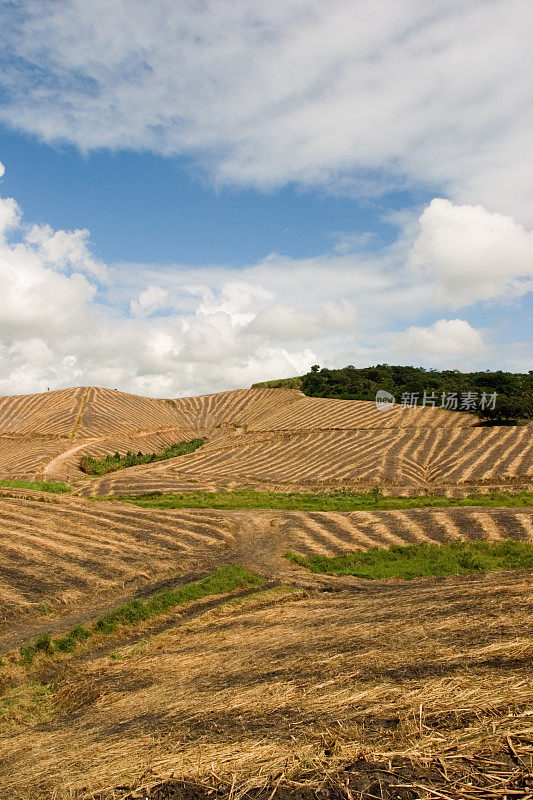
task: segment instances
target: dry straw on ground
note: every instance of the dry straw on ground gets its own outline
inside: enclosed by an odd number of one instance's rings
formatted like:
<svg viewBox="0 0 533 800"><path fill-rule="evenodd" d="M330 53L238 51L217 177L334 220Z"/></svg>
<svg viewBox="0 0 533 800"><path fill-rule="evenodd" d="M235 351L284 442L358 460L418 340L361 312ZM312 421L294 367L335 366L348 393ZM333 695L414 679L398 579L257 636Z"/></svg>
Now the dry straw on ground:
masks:
<svg viewBox="0 0 533 800"><path fill-rule="evenodd" d="M89 638L73 655L37 658L27 672L17 660L4 657L1 680L0 800L109 800L113 798L267 800L414 800L515 800L531 798L532 714L531 572L520 572L386 583L308 575L282 558L285 550L333 555L346 549L455 538L533 538L532 509L436 509L346 513L174 511L143 510L116 503L97 505L79 496L85 494L252 485L289 489L364 489L379 484L385 492L467 491L531 487L532 428L475 428L475 417L431 409L380 413L372 403L307 398L295 390L255 389L177 400L156 400L88 387L0 400L0 476L79 480L78 498L6 490L0 504L0 571L4 642L43 626L72 624L76 612L87 620L121 597L231 560L273 578L307 588L296 593L283 589L226 604L193 619L177 613L165 633L141 626L137 643L118 635L106 644ZM76 469L81 455L130 450L146 452L199 435L210 441L192 455L124 471L93 482Z"/></svg>
<svg viewBox="0 0 533 800"><path fill-rule="evenodd" d="M173 400L144 398L107 389L84 387L37 395L0 398L0 477L33 477L84 481L82 491L88 494L138 493L148 491L186 491L192 481L203 487L224 484L310 490L337 489L366 490L379 484L384 491L407 493L417 490L448 492L500 489L516 490L530 485L533 465L531 427L475 427L475 416L436 408L391 409L381 413L372 402L308 398L297 390L258 388ZM169 460L163 464L144 465L88 483L78 466L81 455L101 456L109 453L130 451L147 453L196 436L208 438L208 443L193 455Z"/></svg>
<svg viewBox="0 0 533 800"><path fill-rule="evenodd" d="M360 759L390 765L395 780L427 787L405 797L527 797L524 787L506 793L506 785L522 780L530 766L533 718L531 712L533 650L527 627L532 611L531 575L527 572L398 582L356 593L350 591L281 599L279 589L267 606L260 598L224 606L182 626L108 656L72 661L55 695L59 715L29 732L26 728L12 729L0 747L3 794L22 798L123 797L143 784L150 787L165 781L193 781L239 795L258 791L266 797L276 789L334 787L340 773L350 786L350 764L360 764L353 768L353 786L361 777Z"/></svg>

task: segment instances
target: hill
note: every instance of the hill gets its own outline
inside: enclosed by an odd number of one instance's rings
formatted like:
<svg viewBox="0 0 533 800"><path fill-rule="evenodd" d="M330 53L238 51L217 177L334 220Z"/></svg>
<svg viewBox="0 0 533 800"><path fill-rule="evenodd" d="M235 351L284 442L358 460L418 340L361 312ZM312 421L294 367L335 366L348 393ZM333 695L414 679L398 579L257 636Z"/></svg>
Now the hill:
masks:
<svg viewBox="0 0 533 800"><path fill-rule="evenodd" d="M430 407L376 409L375 403L308 397L298 390L263 388L225 392L201 397L161 400L140 397L106 389L84 388L29 396L0 399L0 479L28 478L79 482L79 492L83 495L140 493L150 491L181 491L198 486L265 487L286 491L337 490L366 491L377 486L384 492L407 493L419 491L449 493L480 490L529 488L532 465L531 427L476 427L476 416ZM193 454L123 470L89 483L79 466L82 456L97 458L116 453L151 453L199 436L207 439L206 444Z"/></svg>
<svg viewBox="0 0 533 800"><path fill-rule="evenodd" d="M438 492L448 494L477 491L528 489L530 485L532 465L531 427L478 427L476 416L434 407L401 408L398 404L379 411L373 402L308 397L298 390L263 388L225 392L196 398L156 400L104 389L87 388L0 400L0 479L29 478L75 482L81 495L185 491L190 488L251 487L291 491L367 491L377 487L386 493ZM207 441L196 453L122 470L92 481L80 469L81 457L98 458L114 454L161 452L174 443L199 437Z"/></svg>
<svg viewBox="0 0 533 800"><path fill-rule="evenodd" d="M513 423L533 418L533 371L527 373L512 373L500 371L481 371L470 373L463 373L457 370L430 370L409 366L379 364L374 367L357 369L352 366L336 369L320 368L317 364L303 376L254 384L255 387L285 388L289 387L299 389L309 396L361 400L373 400L379 390L391 393L399 403L402 397L414 397L419 405L423 403L425 394L439 405L446 403L446 407L462 411L472 411L488 422L496 423L501 422ZM494 403L489 399L496 394Z"/></svg>
<svg viewBox="0 0 533 800"><path fill-rule="evenodd" d="M376 800L525 798L533 785L529 767L533 652L525 629L533 608L531 577L533 443L531 426L480 426L476 416L436 407L378 407L372 401L311 397L291 386L230 391L195 398L153 399L92 387L0 399L0 799L40 800ZM366 579L349 575L307 569L306 558L346 556L357 562L359 551L411 545L453 550L464 574L420 573L430 577ZM355 510L291 510L238 506L238 497L256 497L260 488L271 503L275 491L301 509L305 501L361 501ZM109 457L117 469L97 477L80 470L80 459ZM470 543L502 552L507 559L487 572ZM180 493L182 505L199 501L203 507L164 508L165 496L138 497L145 492ZM195 440L195 451L166 459L169 446ZM237 499L233 508L207 507L221 495ZM139 453L163 458L130 467ZM434 492L446 495L440 508ZM480 496L457 501L476 490Z"/></svg>

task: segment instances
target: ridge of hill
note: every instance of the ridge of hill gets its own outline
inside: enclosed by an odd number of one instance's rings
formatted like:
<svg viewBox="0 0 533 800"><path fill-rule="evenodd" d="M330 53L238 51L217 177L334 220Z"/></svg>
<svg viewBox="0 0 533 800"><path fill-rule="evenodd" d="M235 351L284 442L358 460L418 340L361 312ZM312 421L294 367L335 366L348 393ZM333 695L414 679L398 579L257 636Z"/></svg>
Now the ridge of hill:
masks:
<svg viewBox="0 0 533 800"><path fill-rule="evenodd" d="M530 488L533 464L531 427L476 427L476 416L430 407L401 408L398 404L380 411L373 402L310 397L295 389L258 388L176 399L153 399L102 388L83 387L36 395L0 398L0 477L76 481L81 495L143 493L149 491L171 492L218 485L275 488L282 491L303 490L368 490L376 486L394 492L433 491L443 492ZM97 458L114 453L162 451L172 443L203 436L207 443L193 454L121 470L94 481L80 471L79 462L82 455Z"/></svg>
<svg viewBox="0 0 533 800"><path fill-rule="evenodd" d="M259 418L277 407L291 402L302 394L293 390L276 391L271 389L237 390L207 395L174 399L155 399L104 388L92 387L79 387L37 394L5 397L0 398L0 435L19 436L37 436L76 439L104 435L153 432L167 428L179 428L207 431L218 426L229 416L245 420Z"/></svg>

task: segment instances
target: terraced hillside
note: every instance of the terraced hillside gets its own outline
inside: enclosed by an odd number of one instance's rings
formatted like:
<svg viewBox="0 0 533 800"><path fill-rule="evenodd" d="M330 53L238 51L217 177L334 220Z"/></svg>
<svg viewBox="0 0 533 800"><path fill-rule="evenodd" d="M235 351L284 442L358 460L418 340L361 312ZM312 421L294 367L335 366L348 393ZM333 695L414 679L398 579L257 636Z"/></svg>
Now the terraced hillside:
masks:
<svg viewBox="0 0 533 800"><path fill-rule="evenodd" d="M455 489L472 491L480 488L529 487L532 475L532 428L427 428L419 427L412 429L391 428L365 430L265 433L246 433L237 437L219 436L185 459L173 459L142 468L137 467L107 476L82 489L82 494L132 494L154 491L181 491L185 480L222 485L268 486L278 488L317 490L332 489L367 490L377 485L389 493L426 491L453 494Z"/></svg>
<svg viewBox="0 0 533 800"><path fill-rule="evenodd" d="M395 405L385 410L378 410L374 402L342 400L308 397L295 390L276 390L280 391L292 391L298 397L292 403L284 405L254 425L254 430L273 431L298 431L351 430L373 430L386 428L441 427L451 428L456 427L462 428L474 425L477 421L474 416L449 411L438 407L423 406L410 408Z"/></svg>
<svg viewBox="0 0 533 800"><path fill-rule="evenodd" d="M108 389L83 387L35 395L0 398L0 477L41 475L50 478L76 474L80 455L84 454L97 456L110 452L131 450L149 452L180 439L202 435L215 435L226 428L237 429L299 399L300 393L289 390L243 390L175 400L160 400L136 396Z"/></svg>
<svg viewBox="0 0 533 800"><path fill-rule="evenodd" d="M148 399L105 389L82 388L0 400L0 727L0 797L34 800L347 800L464 800L529 797L533 782L525 771L530 753L531 647L525 631L531 608L531 572L522 561L506 572L478 573L435 578L366 580L350 575L314 574L287 554L333 556L373 547L478 540L505 542L500 551L528 550L506 541L533 542L532 507L435 507L368 511L299 511L142 508L116 499L121 494L256 486L289 490L364 489L375 486L393 494L532 488L532 427L477 428L475 417L434 409L378 411L372 403L308 398L296 390L258 389L171 400ZM189 455L122 469L95 480L79 470L80 457L132 452L151 453L200 436L206 443ZM73 490L54 494L52 485L9 485L9 479L67 480ZM213 576L232 573L248 576L227 588ZM512 502L530 502L524 493Z"/></svg>
<svg viewBox="0 0 533 800"><path fill-rule="evenodd" d="M533 509L478 509L474 508L418 509L365 512L223 511L206 509L188 510L145 510L120 503L94 503L65 496L53 497L34 494L24 498L17 491L0 499L0 635L21 612L37 614L43 602L65 611L89 603L90 608L107 599L174 577L205 573L214 565L234 562L279 580L290 578L291 568L283 557L287 549L305 554L337 555L346 550L403 544L440 543L457 539L513 539L533 542Z"/></svg>
<svg viewBox="0 0 533 800"><path fill-rule="evenodd" d="M293 389L251 389L173 400L150 399L105 389L82 388L25 397L0 399L0 477L40 477L80 482L78 489L82 495L138 493L149 491L183 491L193 484L209 488L220 485L277 487L282 490L350 489L363 491L378 485L385 492L441 491L450 494L473 489L529 488L533 469L532 427L475 427L476 417L437 408L422 408L377 410L374 403L310 398ZM208 440L202 449L191 455L126 470L91 483L78 468L81 455L99 457L116 452L153 452L198 435Z"/></svg>
<svg viewBox="0 0 533 800"><path fill-rule="evenodd" d="M22 436L0 435L0 479L13 477L20 478L31 478L43 474L51 462L58 456L70 448L70 443L61 437L47 436Z"/></svg>

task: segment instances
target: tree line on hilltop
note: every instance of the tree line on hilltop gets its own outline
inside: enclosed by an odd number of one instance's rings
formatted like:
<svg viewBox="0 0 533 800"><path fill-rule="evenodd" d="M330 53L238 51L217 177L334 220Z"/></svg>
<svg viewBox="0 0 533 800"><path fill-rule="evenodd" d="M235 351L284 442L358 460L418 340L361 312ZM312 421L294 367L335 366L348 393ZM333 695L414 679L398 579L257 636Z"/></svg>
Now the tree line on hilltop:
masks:
<svg viewBox="0 0 533 800"><path fill-rule="evenodd" d="M526 373L514 373L499 371L481 371L465 373L457 370L427 370L420 367L379 364L373 367L358 369L351 365L337 369L321 368L316 364L304 375L292 378L264 382L253 386L285 387L298 388L310 397L324 397L328 398L373 401L378 390L383 390L393 395L397 403L416 405L433 405L475 413L487 424L507 423L514 424L533 418L533 371Z"/></svg>

